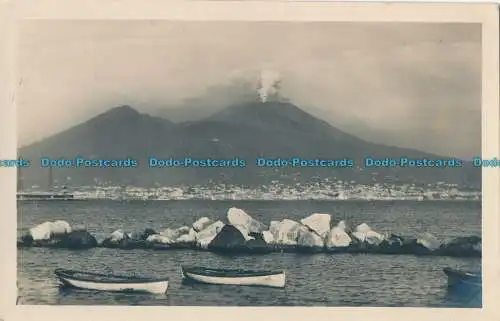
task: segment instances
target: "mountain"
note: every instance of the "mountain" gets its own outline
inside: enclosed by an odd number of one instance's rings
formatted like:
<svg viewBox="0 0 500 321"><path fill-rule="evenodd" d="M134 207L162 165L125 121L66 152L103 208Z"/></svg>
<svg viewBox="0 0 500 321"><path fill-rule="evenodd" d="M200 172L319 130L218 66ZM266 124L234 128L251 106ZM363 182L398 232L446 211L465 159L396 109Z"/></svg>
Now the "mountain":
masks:
<svg viewBox="0 0 500 321"><path fill-rule="evenodd" d="M231 106L201 120L179 123L140 113L128 106L116 107L81 124L19 150L19 155L35 162L32 167L22 171L25 184L46 184L48 169L41 169L36 162L39 157L46 156L55 159L64 157L73 158L79 155L88 158L103 159L132 157L139 160L138 168L86 169L60 168L53 170L53 177L62 183L69 175L72 185L89 185L96 181L147 186L154 184L205 184L211 182L251 185L265 184L278 179L286 183L303 182L324 178L331 178L368 183L385 181L407 183L433 183L442 181L464 185L479 186L481 171L470 167L441 169L433 168L379 168L375 169L351 168L290 167L284 168L255 166L255 158L261 156L286 159L297 156L306 159L324 158L329 159L352 158L361 168L364 157L371 156L378 158L406 156L416 158L444 158L410 149L405 149L371 143L346 133L307 113L291 103L270 101L266 103L255 101ZM217 158L229 159L238 158L248 160L246 168L148 168L147 161L148 156L166 159L170 157Z"/></svg>

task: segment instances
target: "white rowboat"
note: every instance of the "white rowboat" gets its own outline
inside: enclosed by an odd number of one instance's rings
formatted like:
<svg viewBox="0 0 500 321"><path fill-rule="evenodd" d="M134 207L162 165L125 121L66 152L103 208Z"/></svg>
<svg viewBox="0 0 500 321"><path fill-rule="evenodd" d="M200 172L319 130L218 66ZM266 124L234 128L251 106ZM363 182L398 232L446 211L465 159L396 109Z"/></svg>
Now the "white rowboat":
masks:
<svg viewBox="0 0 500 321"><path fill-rule="evenodd" d="M286 280L285 271L256 271L242 270L220 269L213 269L201 267L186 267L182 266L182 272L183 278L186 279L198 282L210 284L231 285L254 286L264 286L281 288L285 287Z"/></svg>
<svg viewBox="0 0 500 321"><path fill-rule="evenodd" d="M62 285L82 289L101 291L122 292L145 292L158 294L162 294L166 293L168 286L168 278L160 279L144 278L128 276L110 275L61 269L56 269L54 273L58 278Z"/></svg>

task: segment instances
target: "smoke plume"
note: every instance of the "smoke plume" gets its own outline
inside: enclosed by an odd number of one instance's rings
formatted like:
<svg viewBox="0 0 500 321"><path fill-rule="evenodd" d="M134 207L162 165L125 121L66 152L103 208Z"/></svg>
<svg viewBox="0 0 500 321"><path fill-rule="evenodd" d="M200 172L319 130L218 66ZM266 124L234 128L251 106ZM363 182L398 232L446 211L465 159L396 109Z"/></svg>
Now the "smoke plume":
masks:
<svg viewBox="0 0 500 321"><path fill-rule="evenodd" d="M269 98L273 96L277 96L280 86L281 80L281 76L279 72L271 70L263 70L260 74L260 78L258 92L260 100L264 103L268 101Z"/></svg>

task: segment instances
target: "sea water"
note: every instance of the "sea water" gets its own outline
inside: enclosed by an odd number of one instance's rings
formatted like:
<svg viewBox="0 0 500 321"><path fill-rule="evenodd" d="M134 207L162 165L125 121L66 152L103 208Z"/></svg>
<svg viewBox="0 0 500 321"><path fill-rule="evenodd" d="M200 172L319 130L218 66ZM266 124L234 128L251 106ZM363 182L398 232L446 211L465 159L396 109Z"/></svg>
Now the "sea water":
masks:
<svg viewBox="0 0 500 321"><path fill-rule="evenodd" d="M207 252L188 250L155 251L147 250L122 250L98 248L81 251L41 248L18 249L18 304L111 305L193 305L216 306L369 306L454 307L481 307L481 300L451 295L446 288L447 279L441 269L447 266L469 270L480 270L482 261L478 258L422 257L410 255L338 254L313 254L274 253L266 255L240 256L223 256ZM392 232L405 236L414 236L427 231L444 240L458 236L481 235L481 203L475 201L220 201L101 201L18 202L18 236L43 221L65 220L73 226L85 227L100 241L118 228L127 232L142 231L148 227L159 231L191 224L200 217L207 216L213 219L224 218L229 208L234 206L242 209L267 225L272 220L292 219L299 220L313 213L330 213L334 223L346 218L353 226L365 222L378 232ZM167 295L119 294L59 289L52 271L57 268L66 268L78 270L122 273L171 278ZM180 264L228 268L269 269L287 269L287 283L284 289L193 284L183 284L181 280Z"/></svg>

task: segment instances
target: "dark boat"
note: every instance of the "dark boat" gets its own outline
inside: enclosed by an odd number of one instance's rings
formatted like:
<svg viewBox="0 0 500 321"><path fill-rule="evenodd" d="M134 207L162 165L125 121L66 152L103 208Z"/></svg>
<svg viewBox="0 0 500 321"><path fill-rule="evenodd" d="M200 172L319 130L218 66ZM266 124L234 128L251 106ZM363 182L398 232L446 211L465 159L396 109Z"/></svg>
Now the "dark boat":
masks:
<svg viewBox="0 0 500 321"><path fill-rule="evenodd" d="M217 269L193 266L189 267L181 266L183 278L198 282L210 284L235 285L244 285L263 286L284 288L286 279L284 270L268 271L259 270L261 271L229 269Z"/></svg>
<svg viewBox="0 0 500 321"><path fill-rule="evenodd" d="M145 292L163 294L167 291L169 281L168 278L161 279L145 278L132 276L128 276L107 274L103 274L62 269L56 269L54 272L62 285L80 289L117 292Z"/></svg>
<svg viewBox="0 0 500 321"><path fill-rule="evenodd" d="M457 270L452 268L447 267L442 270L448 276L448 287L468 286L471 287L482 287L482 278L481 273L476 273L464 271Z"/></svg>

